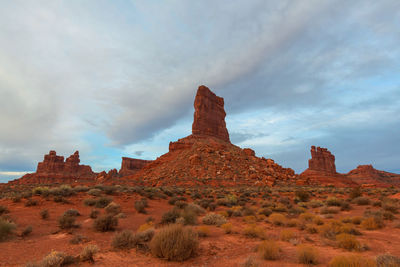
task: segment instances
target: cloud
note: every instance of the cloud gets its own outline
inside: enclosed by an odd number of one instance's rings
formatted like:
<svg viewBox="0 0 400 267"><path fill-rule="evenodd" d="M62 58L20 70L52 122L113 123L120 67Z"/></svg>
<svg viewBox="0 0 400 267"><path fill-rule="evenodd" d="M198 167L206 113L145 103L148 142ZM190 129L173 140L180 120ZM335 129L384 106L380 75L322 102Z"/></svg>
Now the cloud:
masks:
<svg viewBox="0 0 400 267"><path fill-rule="evenodd" d="M182 1L131 1L111 3L107 1L51 1L29 2L16 0L2 3L0 14L0 140L0 171L33 170L38 160L50 149L55 149L61 154L68 155L77 149L94 161L100 157L106 166L117 153L105 147L112 147L120 152L146 151L142 155L149 158L166 149L167 143L162 145L155 138L167 141L187 133L179 126L193 114L192 106L196 87L201 84L207 85L224 98L228 115L227 122L233 141L248 146L256 146L258 154L275 155L298 170L306 163L309 142L325 139L326 143L340 147L348 143L344 137L351 132L354 138L359 132L346 130L356 125L360 129L381 129L373 132L379 137L365 136L364 141L380 139L393 129L398 130L399 119L394 112L397 104L392 102L398 95L399 52L400 30L398 26L400 5L398 1L245 1L203 1L194 3ZM393 150L382 147L371 146L369 150L388 151L388 162L394 162ZM93 133L106 137L91 142L85 138ZM381 126L380 120L392 115L391 122ZM384 168L393 168L393 163L387 163ZM392 135L387 141L396 141Z"/></svg>

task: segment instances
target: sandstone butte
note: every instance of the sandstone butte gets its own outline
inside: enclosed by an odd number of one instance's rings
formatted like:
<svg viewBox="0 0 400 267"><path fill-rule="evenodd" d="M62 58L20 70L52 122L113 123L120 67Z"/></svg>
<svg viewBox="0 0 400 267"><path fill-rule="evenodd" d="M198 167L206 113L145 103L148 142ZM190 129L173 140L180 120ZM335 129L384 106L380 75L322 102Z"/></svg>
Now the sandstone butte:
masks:
<svg viewBox="0 0 400 267"><path fill-rule="evenodd" d="M58 156L55 151L51 150L48 154L44 156L44 160L38 163L37 169L35 173L31 173L25 175L19 179L9 182L11 184L41 184L64 183L87 182L94 182L97 176L97 174L93 172L90 166L84 165L80 165L79 151L77 151L65 160L63 156Z"/></svg>
<svg viewBox="0 0 400 267"><path fill-rule="evenodd" d="M295 181L296 175L292 169L284 168L277 164L271 159L256 157L254 151L248 148L243 149L231 143L225 121L224 99L215 95L207 86L199 86L194 103L194 120L192 126L192 134L175 142L169 142L169 152L161 156L132 175L121 178L122 181L154 186L174 186L212 185L219 186L250 185L271 186L280 183L284 184Z"/></svg>
<svg viewBox="0 0 400 267"><path fill-rule="evenodd" d="M194 103L194 118L192 126L192 134L169 144L169 152L161 156L154 161L123 157L120 170L113 169L107 172L94 173L89 165L80 165L79 152L77 151L65 160L63 156L58 156L55 151L50 151L38 165L35 173L27 174L19 179L9 182L9 184L39 184L88 182L93 183L126 183L156 186L172 186L213 185L217 186L254 185L266 186L296 184L303 185L361 186L365 187L384 186L400 186L400 174L395 174L374 169L371 165L361 165L346 174L341 174L336 171L335 156L326 148L312 146L308 169L299 175L289 168L285 168L275 163L272 159L260 158L256 156L254 151L249 148L242 149L231 143L225 121L224 98L215 95L208 87L202 85L198 89Z"/></svg>

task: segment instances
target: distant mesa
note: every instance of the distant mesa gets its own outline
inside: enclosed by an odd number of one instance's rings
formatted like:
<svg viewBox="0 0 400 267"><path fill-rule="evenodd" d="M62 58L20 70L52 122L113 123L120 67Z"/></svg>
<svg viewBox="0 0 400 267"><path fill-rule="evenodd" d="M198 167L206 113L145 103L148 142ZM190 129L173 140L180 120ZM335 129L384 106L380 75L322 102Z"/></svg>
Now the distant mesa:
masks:
<svg viewBox="0 0 400 267"><path fill-rule="evenodd" d="M122 176L126 176L134 174L140 170L145 166L152 162L152 160L145 160L132 158L126 157L122 157L121 170L120 168L119 175Z"/></svg>
<svg viewBox="0 0 400 267"><path fill-rule="evenodd" d="M311 159L309 159L309 167L304 172L300 174L297 184L312 185L322 185L345 186L356 186L357 184L350 179L343 175L336 172L335 160L335 156L326 148L311 146Z"/></svg>
<svg viewBox="0 0 400 267"><path fill-rule="evenodd" d="M375 169L372 165L359 165L356 169L352 170L345 175L349 178L361 185L390 186L400 186L400 174L396 174Z"/></svg>
<svg viewBox="0 0 400 267"><path fill-rule="evenodd" d="M69 183L81 181L93 181L97 178L97 174L93 172L90 166L86 165L80 165L79 151L77 151L65 160L63 156L58 156L54 150L52 150L44 156L44 160L38 163L37 169L35 173L27 174L20 178L9 183L19 184L62 183Z"/></svg>

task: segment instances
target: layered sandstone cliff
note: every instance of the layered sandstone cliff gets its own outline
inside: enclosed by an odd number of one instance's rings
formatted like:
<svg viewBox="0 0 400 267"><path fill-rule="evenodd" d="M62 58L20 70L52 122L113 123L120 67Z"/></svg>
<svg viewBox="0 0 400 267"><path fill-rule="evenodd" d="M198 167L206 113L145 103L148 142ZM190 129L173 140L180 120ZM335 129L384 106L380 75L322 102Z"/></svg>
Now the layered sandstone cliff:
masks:
<svg viewBox="0 0 400 267"><path fill-rule="evenodd" d="M51 150L48 154L44 156L44 160L38 163L37 169L35 173L27 174L20 178L9 183L16 184L30 184L53 183L65 183L80 182L93 181L97 178L97 174L93 172L90 166L86 165L80 165L79 151L77 151L65 160L63 156L58 156L55 151Z"/></svg>
<svg viewBox="0 0 400 267"><path fill-rule="evenodd" d="M392 186L390 185L396 186L400 186L400 174L396 174L378 170L371 165L360 165L355 169L346 174L347 177L355 182L360 185L365 186Z"/></svg>
<svg viewBox="0 0 400 267"><path fill-rule="evenodd" d="M126 176L134 174L148 164L152 162L151 160L144 160L126 157L122 157L121 170L120 168L119 175L122 176Z"/></svg>

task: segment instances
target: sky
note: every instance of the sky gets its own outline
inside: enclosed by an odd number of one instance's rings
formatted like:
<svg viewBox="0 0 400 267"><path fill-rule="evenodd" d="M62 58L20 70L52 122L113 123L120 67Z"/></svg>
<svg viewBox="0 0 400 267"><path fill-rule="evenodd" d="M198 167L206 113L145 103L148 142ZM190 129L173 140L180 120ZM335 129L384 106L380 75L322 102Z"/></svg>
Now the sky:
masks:
<svg viewBox="0 0 400 267"><path fill-rule="evenodd" d="M278 163L299 173L307 168L311 145L326 147L336 156L336 167L339 172L347 172L361 164L372 164L378 169L400 173L400 0L368 1L322 0L291 1L245 0L197 1L175 0L157 1L53 0L21 1L0 0L0 182L16 178L27 172L35 171L37 164L50 149L66 157L79 149L82 163L91 165L95 171L119 169L122 156L153 159L168 151L168 143L191 134L194 97L198 86L203 84L225 99L226 121L232 143L255 150L256 155L274 159Z"/></svg>

